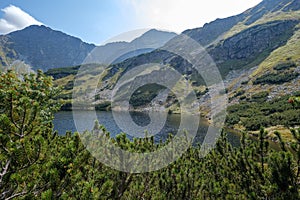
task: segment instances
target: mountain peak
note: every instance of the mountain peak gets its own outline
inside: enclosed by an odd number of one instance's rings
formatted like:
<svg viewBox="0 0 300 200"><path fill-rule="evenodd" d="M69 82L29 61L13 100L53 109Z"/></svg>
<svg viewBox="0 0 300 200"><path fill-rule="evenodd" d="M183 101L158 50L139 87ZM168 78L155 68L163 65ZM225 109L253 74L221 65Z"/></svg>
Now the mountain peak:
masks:
<svg viewBox="0 0 300 200"><path fill-rule="evenodd" d="M129 58L150 52L161 47L174 37L177 35L171 32L159 31L155 29L151 29L143 34L139 37L135 39L130 42L116 42L108 43L103 46L99 46L93 52L94 56L93 56L96 60L92 62L95 62L105 64L121 62Z"/></svg>
<svg viewBox="0 0 300 200"><path fill-rule="evenodd" d="M149 36L160 35L162 34L167 35L171 35L176 36L177 34L173 32L160 30L155 29L151 29L147 31L139 37L135 39L137 39L143 37Z"/></svg>
<svg viewBox="0 0 300 200"><path fill-rule="evenodd" d="M146 32L139 37L133 40L131 43L137 46L150 46L153 48L158 48L162 46L167 42L177 35L176 33L172 32L161 31L156 29L150 29L150 30Z"/></svg>
<svg viewBox="0 0 300 200"><path fill-rule="evenodd" d="M8 55L14 60L21 60L30 65L35 69L41 69L45 71L52 68L77 65L81 64L91 50L95 48L95 45L86 43L78 38L68 35L60 31L53 30L49 27L42 25L32 25L20 30L10 33L6 35L0 36L1 45L3 49L12 49L15 54L13 55ZM2 65L8 65L11 63L2 63Z"/></svg>
<svg viewBox="0 0 300 200"><path fill-rule="evenodd" d="M85 60L87 56L96 46L93 44L89 44L84 42L80 39L69 35L60 31L54 30L44 25L32 25L20 30L16 31L0 37L0 53L2 50L4 54L0 54L0 59L1 65L6 66L10 65L13 60L21 60L33 67L34 70L39 69L46 71L49 69L54 68L80 65ZM176 35L175 33L165 32L152 29L142 35L131 42L120 42L110 43L97 48L101 53L99 55L101 63L106 63L104 58L109 58L116 53L122 56L118 61L121 61L130 57L149 52L164 45L167 42Z"/></svg>
<svg viewBox="0 0 300 200"><path fill-rule="evenodd" d="M17 33L23 32L42 31L46 32L47 31L54 31L54 30L47 26L43 25L32 25L28 26L23 29L12 32L6 35L13 35ZM58 30L57 32L59 32Z"/></svg>

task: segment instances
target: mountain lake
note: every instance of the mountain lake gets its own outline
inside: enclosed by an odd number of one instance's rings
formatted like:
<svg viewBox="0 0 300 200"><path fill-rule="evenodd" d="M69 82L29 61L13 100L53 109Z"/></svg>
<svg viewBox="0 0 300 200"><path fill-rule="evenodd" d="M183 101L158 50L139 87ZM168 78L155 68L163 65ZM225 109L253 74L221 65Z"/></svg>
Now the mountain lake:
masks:
<svg viewBox="0 0 300 200"><path fill-rule="evenodd" d="M59 135L62 135L66 133L66 131L76 132L77 131L81 132L83 130L92 130L94 125L95 119L95 111L76 111L76 126L73 117L73 111L61 111L55 114L54 125L54 130L58 132ZM164 124L160 131L154 135L155 142L159 142L160 140L165 141L169 134L175 135L179 128L181 120L181 114L168 114ZM102 124L109 133L110 133L111 137L115 137L118 133L124 132L118 125L115 120L112 112L104 111L96 111L97 120L98 120L101 126ZM147 113L137 112L130 112L130 115L134 123L138 125L143 127L148 125L151 121L151 119ZM199 125L196 136L194 142L201 144L207 132L209 125L205 118L200 118ZM230 143L234 146L239 146L240 142L240 137L237 133L227 132L227 137ZM135 127L126 127L127 131ZM125 115L125 113L120 112L116 114ZM190 120L193 120L194 116L190 115ZM126 134L131 139L132 139L132 135ZM146 135L145 132L140 134ZM130 124L125 124L128 126ZM216 127L216 131L218 130Z"/></svg>

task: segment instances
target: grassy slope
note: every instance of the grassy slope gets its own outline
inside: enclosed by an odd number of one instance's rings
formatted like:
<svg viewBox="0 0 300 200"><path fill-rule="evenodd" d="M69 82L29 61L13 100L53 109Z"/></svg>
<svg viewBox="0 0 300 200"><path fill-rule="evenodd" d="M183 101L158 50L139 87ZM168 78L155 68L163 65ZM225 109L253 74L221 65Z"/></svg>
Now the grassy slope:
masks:
<svg viewBox="0 0 300 200"><path fill-rule="evenodd" d="M285 46L283 46L279 48L272 52L270 56L261 63L258 68L252 75L254 77L261 75L268 71L272 71L275 66L280 63L284 62L288 61L286 60L292 61L299 65L300 63L300 23L297 27L298 29L290 39Z"/></svg>
<svg viewBox="0 0 300 200"><path fill-rule="evenodd" d="M279 63L289 60L296 62L298 65L300 62L300 30L296 30L292 38L291 38L285 46L279 48L272 52L270 56L262 62L257 64L259 64L259 68L254 72L252 76L254 77L258 75L262 74L267 71L270 70ZM280 20L300 20L300 11L288 12L276 11L278 12L269 13L265 15L260 19L253 23L249 25L244 24L247 20L245 18L244 22L240 22L224 35L224 40L235 35L236 34L251 27L273 21ZM296 27L296 28L300 28L300 24Z"/></svg>
<svg viewBox="0 0 300 200"><path fill-rule="evenodd" d="M250 78L249 84L245 85L250 87L247 88L245 92L251 95L262 91L274 90L279 85L251 85L253 80L267 72L275 71L273 69L277 64L288 60L300 64L300 30L296 30L293 36L289 40L286 45L279 48L274 51L264 60L258 59L259 60L256 65L260 66L254 71L252 75L249 76ZM288 12L276 11L278 12L269 13L264 16L253 23L249 25L245 25L248 19L246 19L235 26L223 36L223 40L232 36L248 28L258 25L277 20L287 20L296 19L300 20L300 11ZM99 86L105 89L111 89L120 76L121 72L117 72L116 76L106 80L109 82L99 82ZM59 85L65 85L69 83L73 77L69 76L55 82ZM289 85L292 87L294 83L287 83L284 85ZM244 86L240 86L240 90L244 90ZM233 82L235 85L238 80L234 80ZM237 91L236 91L232 91L234 96ZM70 93L70 91L65 91L65 93ZM300 28L299 24L296 28ZM105 75L101 80L104 78L105 80ZM232 97L231 93L229 96ZM84 87L84 89L88 87Z"/></svg>
<svg viewBox="0 0 300 200"><path fill-rule="evenodd" d="M274 133L275 131L279 131L283 133L283 138L288 142L292 140L291 133L287 127L299 125L299 109L293 109L287 102L289 95L284 96L286 92L293 92L291 91L281 91L282 97L278 96L274 100L266 102L266 99L260 102L247 102L247 100L239 100L234 102L239 104L232 105L229 108L227 125L233 125L233 127L239 130L258 130L259 127L250 127L252 126L251 122L260 124L265 127L268 127L269 134L268 136L270 139L275 138ZM300 24L297 26L293 36L288 40L287 44L273 51L266 59L259 63L257 69L249 76L247 84L241 86L237 89L230 91L229 96L239 98L242 96L249 98L264 91L271 92L282 86L285 88L294 88L294 90L299 90L300 82L291 81L281 85L252 85L252 83L256 78L268 73L281 73L274 69L278 64L288 62L294 62L298 67L300 64ZM285 12L280 11L272 13L268 13L254 23L245 26L246 18L244 22L240 22L224 35L224 40L235 35L236 34L253 26L277 20L292 20L290 19L300 20L300 11L290 12ZM237 77L228 88L234 88L234 86L240 81ZM253 131L254 136L258 131ZM235 95L242 91L241 95ZM283 112L282 108L288 109ZM231 120L235 121L234 123L230 123Z"/></svg>
<svg viewBox="0 0 300 200"><path fill-rule="evenodd" d="M284 95L293 92L295 89L300 88L300 82L292 80L288 82L284 83L280 85L272 84L264 84L253 85L253 83L256 79L265 75L266 74L279 74L283 72L277 71L273 69L281 63L285 63L290 62L295 63L298 67L300 64L300 30L298 29L290 39L287 44L273 51L263 62L259 64L256 70L249 76L249 80L248 84L240 86L248 95L254 94L258 92L265 91L270 91L276 94ZM230 86L229 88L233 88L233 86L240 80L236 79ZM285 72L291 71L288 73L292 74L294 73L292 69L290 70L285 70ZM230 96L236 91L231 91ZM278 88L281 87L281 89Z"/></svg>
<svg viewBox="0 0 300 200"><path fill-rule="evenodd" d="M276 73L275 67L280 63L293 62L300 66L300 24L298 24L293 35L284 46L280 47L275 50L265 59L261 62L257 63L257 69L252 72L249 76L247 81L248 83L244 85L240 85L238 88L245 91L249 96L264 91L274 92L283 95L291 92L291 88L300 88L300 82L291 81L280 85L260 85L262 84L254 85L252 84L257 78L262 76L267 73ZM224 39L228 38L248 28L261 24L277 20L300 20L300 11L287 12L277 11L278 12L269 13L265 15L261 18L255 22L249 25L245 25L246 19L242 22L239 23L224 35ZM234 97L237 92L231 88L237 88L237 83L241 83L241 76L233 81L228 87L229 91L229 96ZM276 92L277 88L283 85L283 88L287 89L286 91Z"/></svg>
<svg viewBox="0 0 300 200"><path fill-rule="evenodd" d="M288 12L276 11L278 12L270 13L269 13L265 15L260 19L253 23L249 25L245 25L245 21L246 22L248 18L246 19L242 22L240 22L236 25L230 30L226 33L225 33L223 37L224 40L233 36L236 34L241 32L242 31L252 27L258 25L264 24L272 21L281 20L300 20L300 11Z"/></svg>
<svg viewBox="0 0 300 200"><path fill-rule="evenodd" d="M0 43L0 58L2 58L2 60L0 60L0 67L6 66L10 65L17 56L17 53L13 50L7 48L1 45L1 41Z"/></svg>

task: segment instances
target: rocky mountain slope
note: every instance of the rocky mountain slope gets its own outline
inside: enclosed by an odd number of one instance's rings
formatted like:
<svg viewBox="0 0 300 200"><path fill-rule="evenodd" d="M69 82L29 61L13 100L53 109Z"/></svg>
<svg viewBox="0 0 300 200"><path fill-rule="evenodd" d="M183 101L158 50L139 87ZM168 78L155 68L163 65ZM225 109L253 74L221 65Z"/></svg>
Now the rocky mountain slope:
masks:
<svg viewBox="0 0 300 200"><path fill-rule="evenodd" d="M299 3L295 0L265 0L254 8L250 9L239 15L223 19L219 19L205 25L201 28L194 29L183 32L203 45L207 46L207 50L217 64L224 78L231 70L245 69L249 69L258 65L263 61L275 50L285 45L290 40L297 30L300 18ZM167 52L158 50L128 60L115 67L120 68L121 65L123 69L131 68L136 65L155 61L161 63L169 63L181 72L188 71L189 64L184 62L179 58Z"/></svg>
<svg viewBox="0 0 300 200"><path fill-rule="evenodd" d="M7 35L0 36L0 41L2 49L1 62L2 66L8 66L12 63L8 61L20 60L24 61L28 64L34 69L40 69L47 70L51 68L67 66L71 66L80 64L90 51L95 48L95 45L89 44L83 42L79 39L68 35L58 31L55 31L45 26L40 26L34 25L19 31L13 32ZM8 52L14 52L13 54Z"/></svg>
<svg viewBox="0 0 300 200"><path fill-rule="evenodd" d="M300 4L298 0L265 0L253 8L250 9L238 15L222 19L218 19L212 22L206 24L202 27L188 30L184 31L183 33L188 35L199 42L201 45L205 46L210 44L217 40L217 41L233 35L233 33L237 33L241 31L241 27L245 28L249 26L259 22L262 18L272 13L296 11L300 9Z"/></svg>
<svg viewBox="0 0 300 200"><path fill-rule="evenodd" d="M49 69L62 67L73 66L81 64L90 52L96 48L103 55L100 61L105 62L109 58L115 54L130 48L133 50L129 53L117 58L116 62L122 61L128 58L149 52L164 45L168 41L177 34L173 33L155 30L151 30L131 42L122 42L110 43L104 46L97 47L93 44L89 44L84 42L78 38L68 35L62 32L53 30L50 27L33 25L22 30L10 33L11 34L0 36L0 66L8 66L17 60L22 61L31 66L34 70L41 69L45 71ZM140 46L145 46L146 43L147 48L136 50Z"/></svg>
<svg viewBox="0 0 300 200"><path fill-rule="evenodd" d="M290 94L294 91L300 90L299 74L300 56L299 50L300 44L299 30L300 26L300 6L298 0L264 0L255 7L250 9L239 15L223 19L218 19L199 28L185 31L184 33L205 46L208 53L214 60L223 78L226 85L230 103L235 103L252 98L250 97L266 90L270 100L278 95ZM134 57L120 63L112 65L106 69L105 75L102 80L103 83L99 89L98 95L104 101L110 100L111 90L116 82L125 73L137 66L149 63L157 63L170 65L187 78L194 85L195 89L199 95L199 101L205 108L209 98L209 94L205 92L205 84L201 76L195 70L189 62L178 56L166 51L158 49L151 52ZM72 76L68 76L59 81L61 84L65 79L71 82ZM171 45L176 39L170 41L165 45Z"/></svg>
<svg viewBox="0 0 300 200"><path fill-rule="evenodd" d="M299 0L265 0L256 6L238 15L223 19L218 19L199 28L184 31L183 34L192 38L205 47L206 51L214 60L223 78L229 98L229 102L233 104L251 99L260 94L266 95L269 100L282 95L291 94L295 91L300 91L300 85L300 5ZM157 63L171 66L184 76L193 86L202 107L208 107L210 97L205 83L202 78L188 61L179 56L161 49L152 50L157 46L150 46L153 44L162 43L174 36L168 33L165 39L156 31L150 31L129 44L122 42L110 44L97 48L98 53L105 56L104 60L100 57L98 61L102 63L108 60L111 65L105 68L96 96L99 104L103 103L107 105L116 82L128 71L138 66L149 63ZM49 70L48 74L58 79L56 84L65 85L64 98L70 99L74 78L80 66L75 67ZM6 45L1 46L0 56L4 51L11 56L3 57L2 62L8 62L10 57L19 56L18 52ZM159 98L165 90L156 86L154 90ZM133 98L145 100L146 96L155 97L152 92L146 94L139 94L141 98ZM176 37L167 42L165 46L172 45L177 42ZM5 37L1 38L9 45L11 41ZM151 40L152 35L157 35L155 40ZM159 105L161 99L154 98ZM169 99L176 101L172 94ZM174 106L170 101L166 106ZM155 101L150 103L155 106ZM113 51L117 47L118 51Z"/></svg>
<svg viewBox="0 0 300 200"><path fill-rule="evenodd" d="M148 53L166 44L170 40L176 36L176 34L171 32L161 31L155 29L151 29L143 34L139 37L130 42L117 42L109 43L103 46L99 46L93 50L92 55L96 55L96 58L93 58L93 62L104 64L109 64L118 63L123 61L129 58L137 56L143 54Z"/></svg>

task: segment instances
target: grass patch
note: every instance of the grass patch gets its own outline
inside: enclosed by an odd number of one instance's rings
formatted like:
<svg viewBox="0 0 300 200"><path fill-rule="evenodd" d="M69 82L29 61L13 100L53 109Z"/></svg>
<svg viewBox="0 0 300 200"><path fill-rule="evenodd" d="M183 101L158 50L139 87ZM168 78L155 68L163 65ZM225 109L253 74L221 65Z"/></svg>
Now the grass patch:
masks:
<svg viewBox="0 0 300 200"><path fill-rule="evenodd" d="M264 24L272 21L285 20L300 20L300 11L287 12L277 11L279 12L268 13L264 15L264 16L253 23L249 25L245 25L245 24L248 19L247 17L243 22L240 22L233 27L224 35L223 40L227 39L241 32L242 31L252 27L258 25Z"/></svg>

